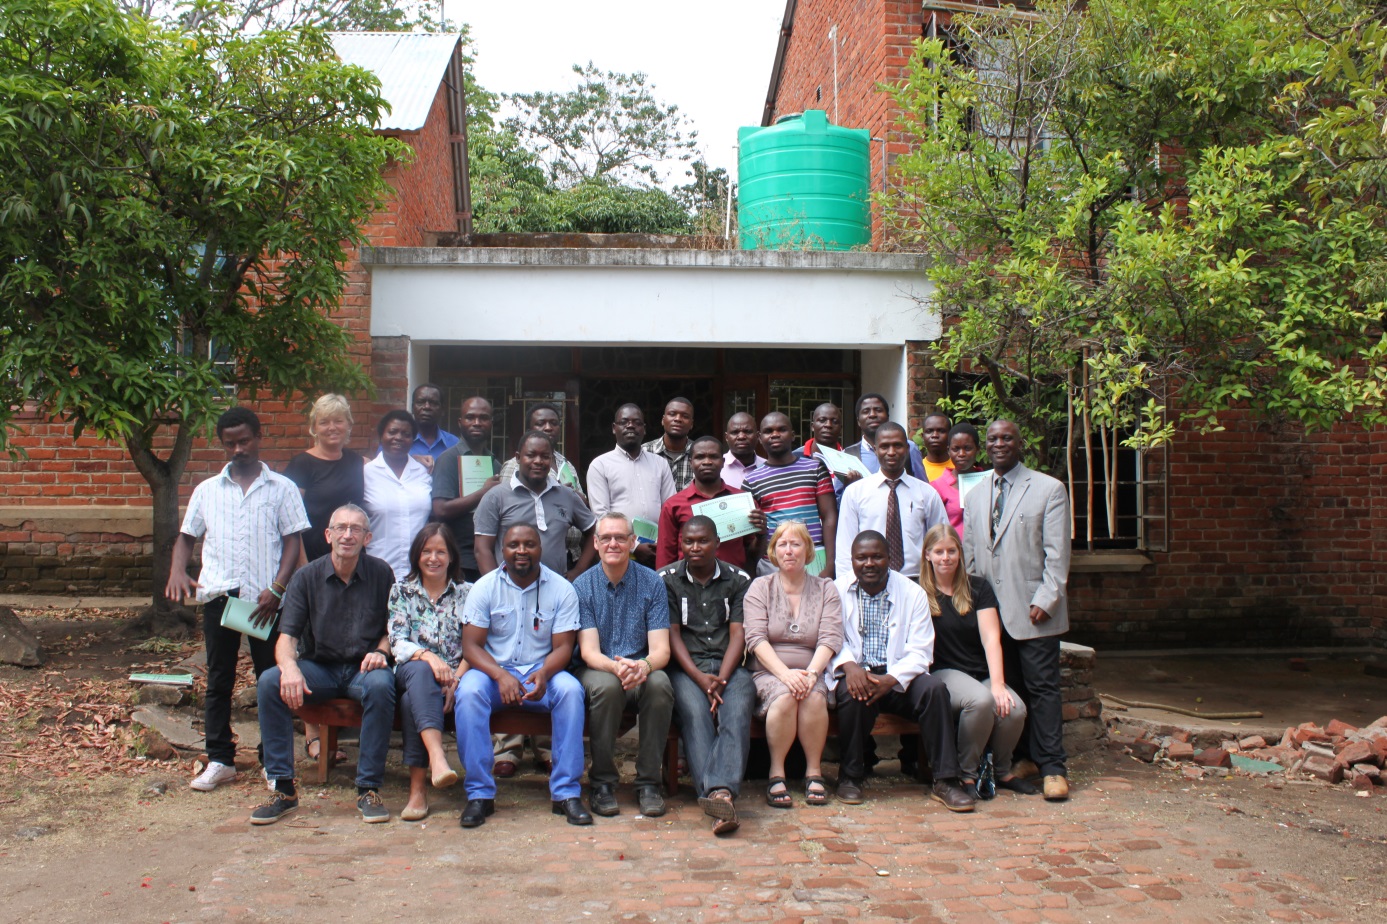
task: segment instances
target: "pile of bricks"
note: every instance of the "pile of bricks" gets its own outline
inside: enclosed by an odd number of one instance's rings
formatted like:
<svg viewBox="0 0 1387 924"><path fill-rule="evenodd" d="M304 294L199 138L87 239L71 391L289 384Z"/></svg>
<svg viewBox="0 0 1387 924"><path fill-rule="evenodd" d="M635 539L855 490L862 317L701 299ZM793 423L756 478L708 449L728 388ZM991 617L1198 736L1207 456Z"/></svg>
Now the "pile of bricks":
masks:
<svg viewBox="0 0 1387 924"><path fill-rule="evenodd" d="M1312 722L1286 728L1280 739L1272 741L1260 735L1224 740L1220 744L1201 748L1191 741L1190 732L1171 728L1167 734L1109 732L1110 744L1147 763L1163 760L1185 765L1186 775L1194 779L1209 773L1240 772L1258 776L1284 772L1287 778L1317 779L1330 784L1342 784L1366 795L1387 792L1387 716L1383 716L1362 729L1336 719L1321 727Z"/></svg>

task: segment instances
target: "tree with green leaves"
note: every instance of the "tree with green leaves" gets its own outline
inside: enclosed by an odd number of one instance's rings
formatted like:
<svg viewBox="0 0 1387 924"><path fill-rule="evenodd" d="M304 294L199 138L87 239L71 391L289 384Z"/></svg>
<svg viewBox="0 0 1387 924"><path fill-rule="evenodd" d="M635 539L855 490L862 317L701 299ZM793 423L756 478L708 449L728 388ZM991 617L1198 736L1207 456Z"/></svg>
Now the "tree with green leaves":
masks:
<svg viewBox="0 0 1387 924"><path fill-rule="evenodd" d="M1031 433L1042 466L1062 470L1071 442L1094 432L1108 445L1150 446L1169 441L1181 421L1212 430L1227 409L1243 407L1316 430L1350 419L1371 426L1387 420L1383 272L1387 243L1382 181L1382 15L1376 3L1309 4L1308 0L1094 0L1085 4L1047 0L1032 14L956 15L948 36L920 43L905 80L893 90L913 149L897 161L892 193L883 204L898 241L934 255L932 304L946 319L940 361L945 369L980 373L978 384L951 410L971 418L1012 417Z"/></svg>
<svg viewBox="0 0 1387 924"><path fill-rule="evenodd" d="M28 407L72 426L74 436L88 433L123 443L153 493L155 625L166 628L170 609L161 599L178 530L178 486L195 440L236 396L289 398L301 392L369 390L349 333L329 319L344 291L346 259L387 188L380 170L409 149L371 130L384 106L374 75L339 63L324 35L314 30L235 32L214 19L180 34L122 12L112 0L9 0L0 10L0 439L12 447L16 412Z"/></svg>
<svg viewBox="0 0 1387 924"><path fill-rule="evenodd" d="M591 63L572 66L579 79L576 87L564 92L541 91L508 95L507 99L520 110L504 124L525 145L536 152L548 170L551 181L562 187L600 178L626 183L649 183L658 180L657 163L670 160L690 160L698 133L690 128L677 106L657 100L645 74L602 71Z"/></svg>
<svg viewBox="0 0 1387 924"><path fill-rule="evenodd" d="M216 19L231 31L258 30L280 30L309 27L330 31L450 31L452 26L441 18L439 4L434 0L191 0L116 0L123 10L151 19L159 19L173 27L199 29Z"/></svg>

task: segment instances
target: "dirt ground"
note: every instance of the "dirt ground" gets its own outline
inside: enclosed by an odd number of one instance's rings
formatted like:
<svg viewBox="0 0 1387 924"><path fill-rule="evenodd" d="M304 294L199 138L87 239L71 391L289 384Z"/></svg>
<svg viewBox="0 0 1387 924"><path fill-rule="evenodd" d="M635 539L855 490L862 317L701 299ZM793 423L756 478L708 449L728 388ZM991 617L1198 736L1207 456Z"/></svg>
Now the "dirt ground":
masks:
<svg viewBox="0 0 1387 924"><path fill-rule="evenodd" d="M49 663L39 670L0 669L0 802L0 922L386 919L535 917L545 920L1196 920L1387 920L1387 801L1317 784L1234 777L1189 782L1178 772L1101 749L1073 762L1074 798L1062 807L1006 794L971 816L952 816L918 796L918 787L888 772L870 782L868 804L778 812L765 806L754 782L743 793L744 828L733 840L711 840L686 785L664 820L624 814L587 829L569 828L548 814L543 780L532 772L503 787L495 819L476 833L456 828L462 788L431 796L435 815L426 823L362 827L356 818L349 772L339 769L327 787L304 787L304 810L272 829L252 829L243 819L264 796L264 784L252 770L212 795L190 791L191 760L160 762L130 756L119 722L96 722L61 698L105 693L113 705L129 695L128 673L175 665L196 646L148 646L119 634L125 614L78 612L59 617L22 613L47 648ZM403 804L406 776L393 762L383 796L393 810ZM772 876L759 864L778 860L795 873ZM1016 868L1023 876L995 876L994 867Z"/></svg>

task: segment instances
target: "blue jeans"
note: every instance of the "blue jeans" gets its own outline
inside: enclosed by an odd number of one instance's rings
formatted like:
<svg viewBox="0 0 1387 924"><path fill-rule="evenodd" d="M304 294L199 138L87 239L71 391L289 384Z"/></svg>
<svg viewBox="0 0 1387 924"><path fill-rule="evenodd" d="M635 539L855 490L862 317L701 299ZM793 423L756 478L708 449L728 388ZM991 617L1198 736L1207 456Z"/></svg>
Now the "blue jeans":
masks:
<svg viewBox="0 0 1387 924"><path fill-rule="evenodd" d="M428 754L420 735L421 731L431 729L442 731L444 724L444 693L434 676L432 667L422 660L413 660L397 665L396 672L397 696L401 706L403 751L403 764L408 767L429 767Z"/></svg>
<svg viewBox="0 0 1387 924"><path fill-rule="evenodd" d="M687 674L676 668L669 671L673 689L675 710L681 730L693 786L698 796L705 797L715 789L726 789L736 798L739 794L740 783L745 773L749 749L750 725L756 703L756 690L749 672L740 667L735 670L722 694L723 702L716 712L716 727L707 696Z"/></svg>
<svg viewBox="0 0 1387 924"><path fill-rule="evenodd" d="M465 790L468 799L493 799L497 793L493 772L493 749L490 721L493 712L503 707L497 683L480 670L472 669L463 674L455 696L455 718L458 755L465 772ZM585 713L584 688L578 680L565 670L548 679L543 697L539 701L522 703L520 708L531 711L550 712L552 719L552 770L549 781L552 801L579 797L584 760L583 738ZM524 677L512 669L511 675L523 681Z"/></svg>
<svg viewBox="0 0 1387 924"><path fill-rule="evenodd" d="M304 700L309 703L348 697L362 704L363 714L356 784L359 789L378 789L382 786L385 763L394 722L396 705L396 684L393 672L385 667L361 674L358 663L323 663L300 659L298 666L311 693ZM259 721L267 774L274 780L294 780L294 714L280 696L281 669L277 666L265 671L258 680L258 699Z"/></svg>

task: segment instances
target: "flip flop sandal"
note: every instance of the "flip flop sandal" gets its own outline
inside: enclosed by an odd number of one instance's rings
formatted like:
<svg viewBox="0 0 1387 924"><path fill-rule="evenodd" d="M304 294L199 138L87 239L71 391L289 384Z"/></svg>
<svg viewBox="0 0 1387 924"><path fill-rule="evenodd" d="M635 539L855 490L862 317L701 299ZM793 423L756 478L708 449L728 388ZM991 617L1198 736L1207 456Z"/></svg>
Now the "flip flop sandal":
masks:
<svg viewBox="0 0 1387 924"><path fill-rule="evenodd" d="M697 802L706 815L721 820L736 819L737 815L733 802L729 799L717 799L709 797L700 797Z"/></svg>
<svg viewBox="0 0 1387 924"><path fill-rule="evenodd" d="M807 804L813 806L823 806L828 804L828 795L825 781L822 776L806 776L805 781L805 794ZM820 787L817 792L809 787L816 784Z"/></svg>
<svg viewBox="0 0 1387 924"><path fill-rule="evenodd" d="M769 778L766 793L766 802L772 807L783 809L793 808L793 801L784 777L777 776ZM773 792L773 787L778 784L785 788L778 792Z"/></svg>

